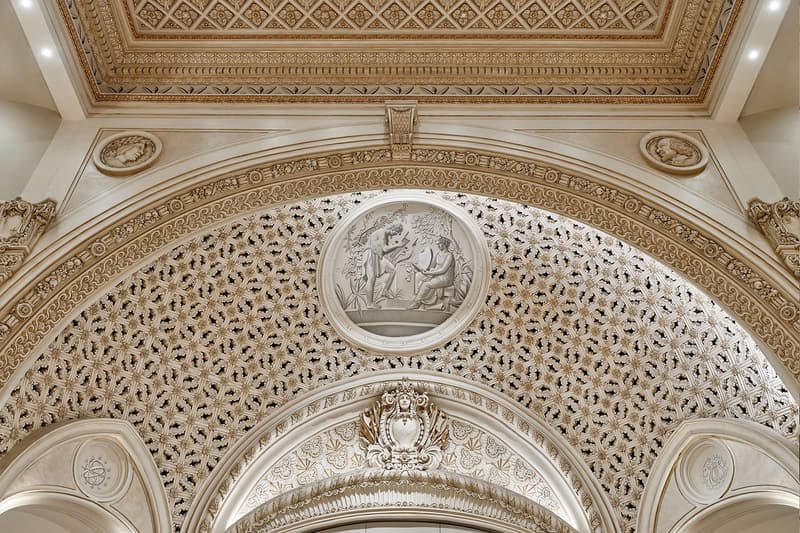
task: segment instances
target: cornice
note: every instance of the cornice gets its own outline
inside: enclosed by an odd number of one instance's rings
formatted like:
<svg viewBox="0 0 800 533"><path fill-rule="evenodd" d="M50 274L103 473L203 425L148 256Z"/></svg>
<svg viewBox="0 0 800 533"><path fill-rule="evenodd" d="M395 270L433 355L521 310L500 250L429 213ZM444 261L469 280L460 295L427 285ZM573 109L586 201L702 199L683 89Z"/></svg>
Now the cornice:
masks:
<svg viewBox="0 0 800 533"><path fill-rule="evenodd" d="M706 5L699 0L686 2L685 10L675 15L680 21L678 29L669 33L667 46L643 46L641 39L616 39L612 47L572 35L544 39L513 40L513 45L502 45L502 39L489 47L475 40L444 40L433 49L399 37L391 49L382 49L366 39L356 39L332 48L321 39L322 50L287 42L265 49L262 42L215 34L222 45L209 47L208 35L170 35L170 40L136 36L106 0L83 4L76 0L59 0L58 6L96 102L193 102L216 103L296 102L379 102L394 98L413 98L420 102L497 103L702 104L743 1L725 0Z"/></svg>

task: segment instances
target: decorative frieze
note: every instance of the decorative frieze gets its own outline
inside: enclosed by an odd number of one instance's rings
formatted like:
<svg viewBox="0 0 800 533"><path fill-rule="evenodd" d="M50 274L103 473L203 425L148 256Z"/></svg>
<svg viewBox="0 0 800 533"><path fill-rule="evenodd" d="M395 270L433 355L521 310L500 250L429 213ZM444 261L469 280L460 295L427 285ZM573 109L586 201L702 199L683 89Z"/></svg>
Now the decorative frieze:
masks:
<svg viewBox="0 0 800 533"><path fill-rule="evenodd" d="M800 200L791 200L786 196L782 200L772 203L768 203L756 198L749 201L748 215L775 248L775 252L783 261L794 276L800 279Z"/></svg>
<svg viewBox="0 0 800 533"><path fill-rule="evenodd" d="M0 203L0 284L7 280L22 264L55 215L56 202L49 199L33 204L18 197L14 200Z"/></svg>

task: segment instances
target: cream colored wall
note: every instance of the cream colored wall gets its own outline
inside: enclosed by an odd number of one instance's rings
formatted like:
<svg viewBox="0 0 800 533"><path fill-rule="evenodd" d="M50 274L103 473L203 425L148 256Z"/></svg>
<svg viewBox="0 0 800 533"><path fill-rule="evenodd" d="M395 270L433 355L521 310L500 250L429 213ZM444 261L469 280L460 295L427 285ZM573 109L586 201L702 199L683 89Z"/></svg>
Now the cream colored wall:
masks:
<svg viewBox="0 0 800 533"><path fill-rule="evenodd" d="M21 194L27 182L49 145L61 121L57 112L46 108L24 103L0 101L0 160L2 164L0 171L0 201L13 198Z"/></svg>
<svg viewBox="0 0 800 533"><path fill-rule="evenodd" d="M739 122L757 152L785 194L791 198L800 198L800 91L800 1L793 0L790 4L773 45L764 63L741 114Z"/></svg>

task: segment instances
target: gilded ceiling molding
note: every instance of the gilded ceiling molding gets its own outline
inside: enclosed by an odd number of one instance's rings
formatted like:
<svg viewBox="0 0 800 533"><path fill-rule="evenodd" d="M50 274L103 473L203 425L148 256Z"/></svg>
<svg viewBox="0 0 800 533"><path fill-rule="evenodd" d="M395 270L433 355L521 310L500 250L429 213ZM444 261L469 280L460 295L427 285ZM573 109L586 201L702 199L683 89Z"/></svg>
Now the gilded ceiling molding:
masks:
<svg viewBox="0 0 800 533"><path fill-rule="evenodd" d="M49 199L33 204L18 197L13 201L0 202L0 284L4 283L23 263L33 247L55 216L56 202Z"/></svg>
<svg viewBox="0 0 800 533"><path fill-rule="evenodd" d="M327 519L356 515L362 518L375 511L384 516L399 511L414 511L416 516L438 517L458 515L462 524L482 524L514 533L575 533L574 529L547 509L519 495L499 486L452 472L411 470L407 471L366 469L333 477L295 489L279 496L257 508L226 530L226 533L286 533L290 531L314 530Z"/></svg>
<svg viewBox="0 0 800 533"><path fill-rule="evenodd" d="M800 279L800 200L791 200L786 196L782 200L772 203L767 203L756 198L749 201L748 215L774 247L775 252L783 261L790 271L796 278Z"/></svg>
<svg viewBox="0 0 800 533"><path fill-rule="evenodd" d="M594 3L571 1L530 0L517 4L462 2L364 2L289 1L276 10L259 1L235 8L218 0L201 13L188 3L129 2L59 0L60 24L64 24L95 100L99 102L380 102L403 97L423 102L594 103L703 103L744 2L740 0L688 0L684 2L653 2L646 0ZM387 51L373 46L373 37L403 44ZM308 38L330 45L319 51L301 47ZM337 45L341 37L353 41L348 49ZM264 49L264 39L282 44ZM235 46L214 46L219 40ZM433 50L431 39L439 39Z"/></svg>
<svg viewBox="0 0 800 533"><path fill-rule="evenodd" d="M670 266L707 291L765 343L797 382L800 378L800 305L794 295L773 285L760 270L742 258L735 249L720 243L713 235L648 200L620 188L526 159L482 151L436 147L413 149L409 163L393 164L389 148L366 149L279 161L223 175L141 207L137 213L95 234L24 288L0 312L0 380L5 388L14 372L61 321L76 312L93 293L142 260L191 233L241 214L296 200L358 190L405 188L441 189L496 197L553 211L597 227L624 240Z"/></svg>

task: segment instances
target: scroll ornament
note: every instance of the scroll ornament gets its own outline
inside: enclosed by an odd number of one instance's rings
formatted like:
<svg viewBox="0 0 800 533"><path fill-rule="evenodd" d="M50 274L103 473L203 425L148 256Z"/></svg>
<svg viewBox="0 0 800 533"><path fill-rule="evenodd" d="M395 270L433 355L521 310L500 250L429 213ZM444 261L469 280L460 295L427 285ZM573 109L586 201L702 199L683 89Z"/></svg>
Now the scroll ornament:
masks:
<svg viewBox="0 0 800 533"><path fill-rule="evenodd" d="M800 200L790 200L787 196L781 200L771 204L755 198L749 202L748 215L770 242L778 256L782 259L791 272L796 278L800 279Z"/></svg>
<svg viewBox="0 0 800 533"><path fill-rule="evenodd" d="M55 215L56 202L49 199L33 204L18 197L12 201L0 202L0 284L4 283L22 264Z"/></svg>
<svg viewBox="0 0 800 533"><path fill-rule="evenodd" d="M431 402L427 394L416 391L407 382L403 382L394 389L386 392L372 407L362 414L360 428L361 439L366 451L367 460L370 466L387 470L410 471L436 469L442 461L443 451L447 444L449 435L449 428L446 415Z"/></svg>

